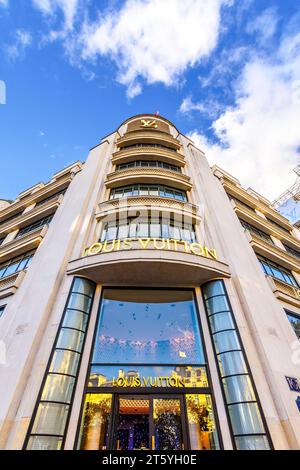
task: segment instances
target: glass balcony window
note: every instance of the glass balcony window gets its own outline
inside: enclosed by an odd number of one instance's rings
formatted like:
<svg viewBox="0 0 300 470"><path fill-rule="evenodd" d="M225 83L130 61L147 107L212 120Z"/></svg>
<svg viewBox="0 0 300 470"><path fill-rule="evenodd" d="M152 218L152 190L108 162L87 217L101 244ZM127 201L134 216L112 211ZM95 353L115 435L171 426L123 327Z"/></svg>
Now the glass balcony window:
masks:
<svg viewBox="0 0 300 470"><path fill-rule="evenodd" d="M2 278L13 274L19 272L28 268L31 262L34 255L35 251L30 251L32 252L28 252L23 255L16 258L14 258L0 265L0 278Z"/></svg>
<svg viewBox="0 0 300 470"><path fill-rule="evenodd" d="M132 168L161 168L169 170L179 172L180 174L181 170L182 169L178 166L163 162L159 161L138 160L133 162L121 164L116 166L116 171L120 171Z"/></svg>
<svg viewBox="0 0 300 470"><path fill-rule="evenodd" d="M295 287L299 287L294 277L291 272L274 262L268 259L261 256L258 256L258 260L259 260L263 270L267 276L268 275L269 275L277 279L287 283Z"/></svg>
<svg viewBox="0 0 300 470"><path fill-rule="evenodd" d="M52 215L45 217L29 225L22 228L21 228L16 237L17 238L19 238L41 227L49 225L54 215L53 213Z"/></svg>
<svg viewBox="0 0 300 470"><path fill-rule="evenodd" d="M181 200L182 201L187 201L187 196L185 191L178 190L167 186L159 185L156 186L143 184L137 184L139 185L134 185L112 189L110 195L110 199L115 199L133 196L158 196Z"/></svg>
<svg viewBox="0 0 300 470"><path fill-rule="evenodd" d="M137 238L141 237L146 238L170 238L184 241L195 242L196 240L195 230L193 224L183 223L182 221L168 220L161 216L155 218L151 217L145 218L140 217L136 218L129 218L127 223L117 220L104 223L100 239L100 243L106 240L110 240L132 238Z"/></svg>
<svg viewBox="0 0 300 470"><path fill-rule="evenodd" d="M162 144L152 143L138 143L134 144L128 145L122 147L120 150L123 150L137 148L152 148L163 149L174 152L176 153L176 149L170 147Z"/></svg>

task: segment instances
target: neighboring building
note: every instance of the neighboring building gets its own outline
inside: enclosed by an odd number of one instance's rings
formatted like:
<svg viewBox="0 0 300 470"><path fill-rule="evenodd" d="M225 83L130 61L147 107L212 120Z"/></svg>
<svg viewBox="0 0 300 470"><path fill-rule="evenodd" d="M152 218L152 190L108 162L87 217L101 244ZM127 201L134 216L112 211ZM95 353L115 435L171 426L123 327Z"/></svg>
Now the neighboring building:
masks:
<svg viewBox="0 0 300 470"><path fill-rule="evenodd" d="M300 227L300 164L293 170L297 175L297 179L295 183L286 191L273 202L273 206L280 214L284 216L293 224L298 228Z"/></svg>
<svg viewBox="0 0 300 470"><path fill-rule="evenodd" d="M272 207L271 203L254 191L243 189L237 180L217 167L210 168L204 154L168 120L154 115L140 115L129 119L92 149L85 164L77 163L56 174L49 183L37 185L21 193L14 202L4 201L0 213L0 336L0 449L200 449L300 449L300 414L298 406L300 393L300 232Z"/></svg>

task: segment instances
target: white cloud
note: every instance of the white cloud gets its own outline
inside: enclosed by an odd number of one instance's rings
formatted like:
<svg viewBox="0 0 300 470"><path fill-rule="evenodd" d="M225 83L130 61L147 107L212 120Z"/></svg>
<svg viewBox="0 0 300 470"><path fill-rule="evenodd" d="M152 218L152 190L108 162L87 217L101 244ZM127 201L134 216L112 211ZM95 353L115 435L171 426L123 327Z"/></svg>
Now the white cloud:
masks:
<svg viewBox="0 0 300 470"><path fill-rule="evenodd" d="M236 86L235 105L226 109L219 118L214 121L212 126L219 143L211 142L197 131L192 132L190 136L206 153L211 164L217 164L241 180L242 185L250 186L257 190L267 197L273 199L286 189L294 182L295 176L292 170L299 162L300 134L299 130L300 116L300 33L292 37L287 37L283 40L279 49L273 57L262 59L253 59L245 66Z"/></svg>
<svg viewBox="0 0 300 470"><path fill-rule="evenodd" d="M211 53L217 44L220 28L221 7L225 5L232 5L233 0L164 0L127 0L121 9L109 11L102 15L94 22L85 21L80 39L81 58L86 61L95 60L100 56L107 56L114 61L118 69L118 81L128 87L128 95L132 97L141 92L140 78L150 84L160 82L166 85L178 84L180 77L189 66L194 66ZM76 49L75 56L79 53Z"/></svg>
<svg viewBox="0 0 300 470"><path fill-rule="evenodd" d="M14 43L5 47L6 53L10 60L15 60L18 58L23 56L25 52L26 48L30 46L32 42L32 38L31 34L27 31L21 29L17 29L15 35L15 39Z"/></svg>
<svg viewBox="0 0 300 470"><path fill-rule="evenodd" d="M248 33L257 33L262 41L265 41L271 38L275 34L277 26L278 21L278 17L275 8L268 8L259 16L249 22L246 29Z"/></svg>
<svg viewBox="0 0 300 470"><path fill-rule="evenodd" d="M8 3L9 4L8 0L0 0L0 7L8 7Z"/></svg>
<svg viewBox="0 0 300 470"><path fill-rule="evenodd" d="M205 112L206 110L206 108L203 103L197 102L193 102L191 97L190 95L183 99L183 100L180 106L180 107L179 111L184 114L186 114L194 111Z"/></svg>
<svg viewBox="0 0 300 470"><path fill-rule="evenodd" d="M60 11L64 14L64 27L65 31L70 31L73 29L75 17L79 6L79 0L32 0L35 7L36 7L45 15L53 17Z"/></svg>

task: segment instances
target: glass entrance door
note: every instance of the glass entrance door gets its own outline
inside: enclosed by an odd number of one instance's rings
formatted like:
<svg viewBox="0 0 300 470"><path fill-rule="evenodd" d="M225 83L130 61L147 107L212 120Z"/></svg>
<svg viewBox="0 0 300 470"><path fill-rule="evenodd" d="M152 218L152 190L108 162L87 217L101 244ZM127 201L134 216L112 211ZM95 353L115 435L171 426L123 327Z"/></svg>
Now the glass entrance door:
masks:
<svg viewBox="0 0 300 470"><path fill-rule="evenodd" d="M118 395L117 400L115 414L115 420L114 441L113 447L118 450L182 450L185 446L182 399L180 396L159 395L155 396L129 395Z"/></svg>
<svg viewBox="0 0 300 470"><path fill-rule="evenodd" d="M150 399L142 396L128 396L124 395L117 398L116 412L115 449L120 450L146 450L150 449Z"/></svg>
<svg viewBox="0 0 300 470"><path fill-rule="evenodd" d="M153 425L152 446L152 450L180 450L184 448L183 433L183 427L182 422L183 418L182 399L175 397L165 398L159 397L161 398L153 398Z"/></svg>

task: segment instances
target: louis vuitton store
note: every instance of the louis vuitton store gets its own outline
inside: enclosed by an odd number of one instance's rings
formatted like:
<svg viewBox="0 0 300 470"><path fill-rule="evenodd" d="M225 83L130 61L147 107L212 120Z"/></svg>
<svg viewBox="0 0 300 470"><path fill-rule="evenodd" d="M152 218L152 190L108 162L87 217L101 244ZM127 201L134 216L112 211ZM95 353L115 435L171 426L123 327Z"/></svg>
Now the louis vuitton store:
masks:
<svg viewBox="0 0 300 470"><path fill-rule="evenodd" d="M245 207L246 196L242 198L242 188L222 174L223 183L216 178L203 153L167 119L159 116L142 115L129 118L91 150L85 163L59 172L49 183L28 190L6 209L7 214L16 214L14 223L8 217L6 241L0 247L7 257L0 301L0 331L7 346L7 365L0 367L1 400L0 407L0 448L35 450L69 450L120 451L245 450L296 449L299 441L297 426L300 422L296 392L289 390L285 377L299 377L297 365L291 363L291 345L296 339L283 308L289 309L295 322L300 313L296 308L295 284L285 286L281 293L279 284L293 279L291 275L276 279L281 254L285 274L296 264L278 245L266 245L266 232L262 243L257 234L264 233L256 227L256 239L245 233L235 211L244 211L248 226L259 225L259 214ZM272 271L263 272L252 247L262 256L272 259ZM234 205L223 189L222 183L245 201ZM27 254L32 253L31 265L17 262ZM264 223L271 229L271 222L265 218ZM268 211L260 201L259 209ZM26 211L18 216L20 207ZM6 270L13 265L14 273Z"/></svg>

